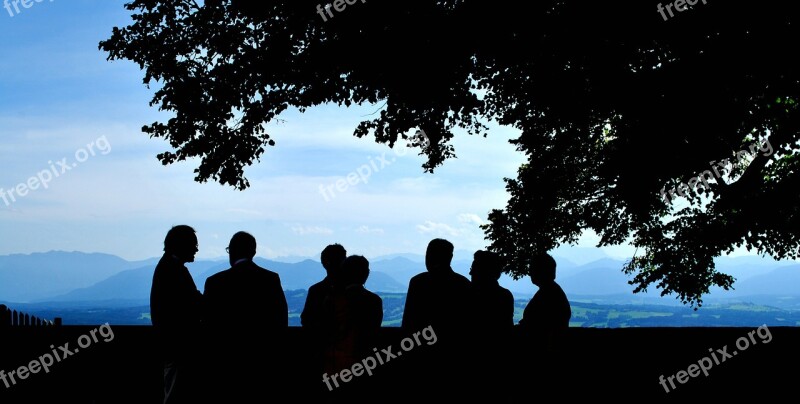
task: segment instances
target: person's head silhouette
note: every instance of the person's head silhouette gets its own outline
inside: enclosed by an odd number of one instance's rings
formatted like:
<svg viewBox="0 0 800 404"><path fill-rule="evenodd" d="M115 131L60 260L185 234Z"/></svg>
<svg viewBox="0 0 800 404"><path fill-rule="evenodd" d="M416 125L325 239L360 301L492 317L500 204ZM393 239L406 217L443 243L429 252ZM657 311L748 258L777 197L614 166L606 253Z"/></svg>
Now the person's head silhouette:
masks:
<svg viewBox="0 0 800 404"><path fill-rule="evenodd" d="M331 274L333 269L334 270L338 269L346 258L346 251L344 247L337 243L326 246L321 253L321 262L327 273Z"/></svg>
<svg viewBox="0 0 800 404"><path fill-rule="evenodd" d="M198 251L198 241L194 229L187 225L178 225L171 228L166 235L164 242L164 252L174 256L183 263L194 261L195 255Z"/></svg>
<svg viewBox="0 0 800 404"><path fill-rule="evenodd" d="M502 264L499 256L495 253L483 250L475 251L473 262L470 271L471 279L473 283L485 284L488 283L497 283L502 273Z"/></svg>
<svg viewBox="0 0 800 404"><path fill-rule="evenodd" d="M229 243L227 250L229 254L229 263L233 266L235 262L241 259L245 259L252 260L255 256L257 247L255 238L251 234L241 231L233 235Z"/></svg>
<svg viewBox="0 0 800 404"><path fill-rule="evenodd" d="M444 270L449 269L452 261L454 248L453 244L444 239L437 238L430 241L427 248L425 260L427 270L432 273Z"/></svg>
<svg viewBox="0 0 800 404"><path fill-rule="evenodd" d="M554 282L556 277L556 263L552 256L546 253L540 253L532 256L531 267L529 273L529 275L533 284L539 286L550 282Z"/></svg>
<svg viewBox="0 0 800 404"><path fill-rule="evenodd" d="M358 255L354 255L346 258L342 264L341 268L344 284L348 286L351 285L358 285L363 286L366 282L369 276L370 271L369 268L369 262L365 257Z"/></svg>

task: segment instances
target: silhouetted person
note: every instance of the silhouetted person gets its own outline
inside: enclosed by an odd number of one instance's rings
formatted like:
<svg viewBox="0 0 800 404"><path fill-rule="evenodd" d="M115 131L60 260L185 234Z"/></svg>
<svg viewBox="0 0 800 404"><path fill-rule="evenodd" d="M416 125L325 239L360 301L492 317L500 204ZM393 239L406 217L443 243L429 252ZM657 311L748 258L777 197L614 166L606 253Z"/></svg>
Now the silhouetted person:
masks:
<svg viewBox="0 0 800 404"><path fill-rule="evenodd" d="M324 304L327 339L325 358L325 371L331 374L346 368L372 354L375 347L383 318L383 310L382 299L376 294L369 291L364 287L369 275L369 262L365 257L355 255L347 258L339 268L332 271L333 287Z"/></svg>
<svg viewBox="0 0 800 404"><path fill-rule="evenodd" d="M470 283L468 279L452 270L451 265L454 249L449 241L437 238L429 242L426 253L425 261L427 272L416 275L410 280L402 322L403 333L407 336L431 326L438 337L437 344L413 353L418 371L409 383L419 386L421 392L430 391L434 398L457 399L461 390L458 386L465 375L465 364L468 360L466 350L470 304Z"/></svg>
<svg viewBox="0 0 800 404"><path fill-rule="evenodd" d="M474 348L471 353L474 357L471 373L476 393L497 395L506 392L500 385L506 380L507 374L505 363L514 324L514 297L510 291L500 286L498 281L502 273L503 265L498 255L492 252L480 250L475 252L470 274L472 279L471 288L471 317L470 325L473 331L469 333Z"/></svg>
<svg viewBox="0 0 800 404"><path fill-rule="evenodd" d="M340 267L346 258L346 250L341 244L331 244L324 248L321 254L321 263L326 272L326 278L308 288L308 292L303 310L301 314L301 325L312 331L321 324L322 318L323 303L332 286L331 275L331 271Z"/></svg>
<svg viewBox="0 0 800 404"><path fill-rule="evenodd" d="M402 321L402 326L406 331L415 332L432 325L436 333L442 338L451 331L461 331L465 325L464 302L468 301L470 286L469 280L463 276L453 271L451 264L454 248L449 241L442 239L435 239L428 243L425 260L427 271L414 276L410 281Z"/></svg>
<svg viewBox="0 0 800 404"><path fill-rule="evenodd" d="M325 375L332 376L374 354L373 348L379 348L377 343L383 317L383 302L379 296L366 289L364 285L369 277L369 261L361 255L353 255L344 260L340 267L331 271L333 286L324 303L324 311L326 338L324 357L323 382ZM374 401L370 394L374 387L372 376L357 377L349 383L339 381L340 386L336 388L336 382L330 381L325 382L325 389L333 392L332 396L338 401L351 403L356 402Z"/></svg>
<svg viewBox="0 0 800 404"><path fill-rule="evenodd" d="M321 253L321 263L326 272L326 277L319 282L309 287L305 303L300 318L307 351L302 353L305 357L304 376L311 389L316 389L323 394L327 392L320 384L319 379L324 370L324 353L326 341L326 334L324 328L324 318L325 300L331 292L333 287L333 272L339 269L346 258L346 249L341 245L337 243L326 246Z"/></svg>
<svg viewBox="0 0 800 404"><path fill-rule="evenodd" d="M151 318L164 366L164 403L180 403L195 402L200 387L198 363L196 357L200 334L202 296L184 263L193 262L198 249L198 242L193 227L180 225L170 229L164 240L164 254L156 266L153 277L150 299Z"/></svg>
<svg viewBox="0 0 800 404"><path fill-rule="evenodd" d="M212 361L218 368L212 371L214 378L219 378L217 393L224 396L224 402L241 402L237 400L264 398L265 388L275 389L283 386L281 376L285 371L283 354L288 321L288 310L287 303L278 274L258 266L253 260L256 254L256 239L247 232L237 232L230 240L228 251L231 268L217 273L206 280L204 292L205 324L211 338Z"/></svg>
<svg viewBox="0 0 800 404"><path fill-rule="evenodd" d="M514 324L514 297L509 290L499 285L499 279L502 273L502 262L496 253L480 250L475 252L473 261L470 271L472 281L471 285L472 301L474 307L471 322L473 327L480 332L486 334L509 333Z"/></svg>
<svg viewBox="0 0 800 404"><path fill-rule="evenodd" d="M533 257L529 275L532 283L539 288L524 310L522 318L519 323L520 330L528 337L530 342L534 342L538 345L538 349L549 351L557 350L562 339L568 329L571 316L571 308L566 295L560 286L555 282L556 274L556 261L548 254L539 254Z"/></svg>
<svg viewBox="0 0 800 404"><path fill-rule="evenodd" d="M540 383L543 391L556 391L555 386L563 381L566 366L563 362L565 343L564 339L568 330L571 316L571 308L566 295L560 286L555 282L556 274L556 262L550 254L543 253L532 256L529 275L532 283L539 288L525 309L518 326L520 333L522 348L528 358L528 362L534 364L532 368L532 377Z"/></svg>

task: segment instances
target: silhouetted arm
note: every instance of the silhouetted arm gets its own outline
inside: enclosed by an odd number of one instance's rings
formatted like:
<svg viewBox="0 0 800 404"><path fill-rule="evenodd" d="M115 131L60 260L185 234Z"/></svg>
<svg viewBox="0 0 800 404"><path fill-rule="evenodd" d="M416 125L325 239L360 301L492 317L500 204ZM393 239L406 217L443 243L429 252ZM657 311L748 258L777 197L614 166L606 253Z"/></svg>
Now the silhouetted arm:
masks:
<svg viewBox="0 0 800 404"><path fill-rule="evenodd" d="M380 328L382 324L383 316L383 308L382 299L377 295L375 295L376 299L375 308L375 313L373 313L374 323L371 325L376 328Z"/></svg>
<svg viewBox="0 0 800 404"><path fill-rule="evenodd" d="M533 327L535 323L534 316L535 296L531 299L524 309L523 316L520 320L518 324L519 327L524 330L527 331Z"/></svg>
<svg viewBox="0 0 800 404"><path fill-rule="evenodd" d="M383 305L382 300L379 295L367 292L367 309L365 321L365 344L361 347L365 350L361 353L371 354L370 349L375 347L379 340L380 331L383 319Z"/></svg>
<svg viewBox="0 0 800 404"><path fill-rule="evenodd" d="M408 292L406 298L401 327L410 330L416 330L419 319L418 311L422 308L420 307L419 285L418 278L412 278L409 284Z"/></svg>
<svg viewBox="0 0 800 404"><path fill-rule="evenodd" d="M275 317L271 323L282 328L288 328L288 306L284 291L283 290L279 275L275 274L275 282L273 282L273 289L270 295L273 296L273 305L276 309L274 311Z"/></svg>
<svg viewBox="0 0 800 404"><path fill-rule="evenodd" d="M320 321L319 317L320 313L319 313L322 303L320 296L322 295L320 284L316 284L309 287L303 309L300 317L302 327L318 327Z"/></svg>
<svg viewBox="0 0 800 404"><path fill-rule="evenodd" d="M310 301L311 303L312 295L311 288L309 288L305 301L303 309L301 313L300 318L301 326L305 327L309 327L310 323L309 322L309 315L310 311L309 307Z"/></svg>
<svg viewBox="0 0 800 404"><path fill-rule="evenodd" d="M167 258L162 258L156 269L151 300L151 317L166 354L175 357L190 354L191 348L188 342L197 337L196 333L200 328L202 296L196 287L187 269L182 265L171 261Z"/></svg>
<svg viewBox="0 0 800 404"><path fill-rule="evenodd" d="M202 296L202 320L206 327L213 327L219 318L218 312L219 306L217 300L217 290L216 283L209 277L204 284L204 292Z"/></svg>

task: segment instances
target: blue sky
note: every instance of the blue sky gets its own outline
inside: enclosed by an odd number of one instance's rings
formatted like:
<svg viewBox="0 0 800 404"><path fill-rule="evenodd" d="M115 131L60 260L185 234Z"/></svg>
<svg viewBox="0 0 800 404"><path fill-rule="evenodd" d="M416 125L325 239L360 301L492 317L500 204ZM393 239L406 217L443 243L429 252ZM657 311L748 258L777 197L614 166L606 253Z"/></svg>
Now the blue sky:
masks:
<svg viewBox="0 0 800 404"><path fill-rule="evenodd" d="M270 125L270 132L278 146L268 149L261 162L245 170L253 186L244 192L214 183L199 184L193 181L196 160L164 167L154 156L170 147L141 133L141 126L169 116L148 106L153 90L145 87L138 67L129 61L108 62L96 45L109 36L113 27L127 25L131 19L121 0L45 0L12 15L5 9L0 10L0 153L0 186L7 194L0 201L0 254L61 250L112 253L130 260L160 256L164 234L173 225L186 223L197 228L200 245L199 258L221 257L230 235L239 230L250 231L259 240L259 255L270 258L289 255L314 256L329 242L344 243L349 252L369 257L400 252L423 253L429 239L440 236L451 240L459 250L473 251L487 246L479 226L491 209L504 207L507 197L502 178L513 177L523 158L507 141L517 133L509 128L493 127L488 138L457 136L454 143L458 157L428 175L420 168L424 160L413 149L405 154L351 135L355 126L379 107L370 105L347 109L334 106L315 107L302 114L294 110L280 116L283 122ZM342 192L335 189L335 183L374 161L379 169ZM614 257L625 257L634 251L627 245L605 250ZM39 180L43 171L57 173L44 188ZM8 191L19 192L19 183L34 186L12 200ZM598 238L590 233L581 238L581 246L591 246ZM323 195L320 189L333 185L334 194ZM62 173L64 160L70 169ZM381 157L390 163L382 168Z"/></svg>

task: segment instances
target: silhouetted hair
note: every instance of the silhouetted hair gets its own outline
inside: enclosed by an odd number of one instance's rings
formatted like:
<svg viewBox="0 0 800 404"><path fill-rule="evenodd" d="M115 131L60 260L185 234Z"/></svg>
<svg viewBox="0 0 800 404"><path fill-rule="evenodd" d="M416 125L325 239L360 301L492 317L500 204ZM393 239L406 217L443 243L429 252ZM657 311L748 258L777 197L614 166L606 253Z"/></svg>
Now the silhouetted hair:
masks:
<svg viewBox="0 0 800 404"><path fill-rule="evenodd" d="M450 264L452 260L454 248L453 244L444 239L438 238L430 241L427 248L426 257L432 264Z"/></svg>
<svg viewBox="0 0 800 404"><path fill-rule="evenodd" d="M550 280L555 280L556 274L556 262L552 256L546 253L535 254L532 259L531 264L531 273L537 273L541 279Z"/></svg>
<svg viewBox="0 0 800 404"><path fill-rule="evenodd" d="M499 279L502 273L502 261L497 253L483 250L479 250L474 253L474 256L472 270L484 275L486 278Z"/></svg>
<svg viewBox="0 0 800 404"><path fill-rule="evenodd" d="M355 284L362 285L366 283L370 272L369 267L369 262L365 257L358 255L354 255L346 258L342 264L342 271L347 284Z"/></svg>
<svg viewBox="0 0 800 404"><path fill-rule="evenodd" d="M195 247L195 242L196 238L194 229L187 225L178 225L171 228L166 235L164 242L164 252L170 252L185 251Z"/></svg>
<svg viewBox="0 0 800 404"><path fill-rule="evenodd" d="M344 260L346 259L347 255L345 248L341 245L337 243L326 246L321 253L321 262L324 268L328 271L330 271L341 265Z"/></svg>
<svg viewBox="0 0 800 404"><path fill-rule="evenodd" d="M236 255L251 259L256 255L257 246L256 239L251 234L241 231L234 234L231 239L229 245L230 250Z"/></svg>

